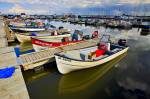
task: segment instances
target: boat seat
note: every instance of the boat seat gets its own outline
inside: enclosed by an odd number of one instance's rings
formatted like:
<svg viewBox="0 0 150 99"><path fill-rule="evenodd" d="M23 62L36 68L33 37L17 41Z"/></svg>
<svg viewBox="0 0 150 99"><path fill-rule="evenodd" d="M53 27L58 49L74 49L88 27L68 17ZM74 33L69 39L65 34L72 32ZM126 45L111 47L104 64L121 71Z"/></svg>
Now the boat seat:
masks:
<svg viewBox="0 0 150 99"><path fill-rule="evenodd" d="M94 61L102 59L108 57L110 55L101 55L101 56L91 59L94 60Z"/></svg>
<svg viewBox="0 0 150 99"><path fill-rule="evenodd" d="M64 54L65 57L72 59L74 59L74 57L70 56L72 55Z"/></svg>
<svg viewBox="0 0 150 99"><path fill-rule="evenodd" d="M85 60L89 60L88 55L81 53L80 54L81 59L85 61Z"/></svg>
<svg viewBox="0 0 150 99"><path fill-rule="evenodd" d="M78 50L73 50L75 51L69 51L61 54L64 55L66 57L70 58L71 59L78 60L82 60L80 56L80 54Z"/></svg>
<svg viewBox="0 0 150 99"><path fill-rule="evenodd" d="M116 48L110 51L111 53L115 53L121 50L120 48Z"/></svg>
<svg viewBox="0 0 150 99"><path fill-rule="evenodd" d="M105 51L107 52L104 54L111 55L121 50L122 49L117 48L109 51Z"/></svg>
<svg viewBox="0 0 150 99"><path fill-rule="evenodd" d="M82 60L92 60L88 58L89 53L93 52L98 48L96 47L91 47L93 48L89 48L82 50L84 49L80 50L80 56Z"/></svg>

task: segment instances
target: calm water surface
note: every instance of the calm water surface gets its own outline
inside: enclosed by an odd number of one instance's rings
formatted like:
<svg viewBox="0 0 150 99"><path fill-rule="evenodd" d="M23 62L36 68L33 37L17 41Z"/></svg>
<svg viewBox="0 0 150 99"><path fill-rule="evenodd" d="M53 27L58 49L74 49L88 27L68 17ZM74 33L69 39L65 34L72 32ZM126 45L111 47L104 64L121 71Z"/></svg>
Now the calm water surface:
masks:
<svg viewBox="0 0 150 99"><path fill-rule="evenodd" d="M105 29L104 27L93 27L81 25L75 25L67 23L57 22L52 22L52 24L58 26L56 27L63 26L72 30L77 29L84 30L86 34L90 34L92 31L97 30L102 34L108 34L112 35L113 38L124 38L128 40L128 44L130 48L128 52L112 61L105 64L104 65L92 68L74 72L71 73L66 75L61 75L58 71L55 62L48 64L45 65L45 69L43 71L37 72L32 71L34 70L27 71L23 73L29 93L31 99L150 99L150 77L149 79L150 71L150 36L140 36L140 33L138 29L127 30L109 29L110 28ZM22 50L26 50L32 48L31 44L24 44L26 45L21 45Z"/></svg>

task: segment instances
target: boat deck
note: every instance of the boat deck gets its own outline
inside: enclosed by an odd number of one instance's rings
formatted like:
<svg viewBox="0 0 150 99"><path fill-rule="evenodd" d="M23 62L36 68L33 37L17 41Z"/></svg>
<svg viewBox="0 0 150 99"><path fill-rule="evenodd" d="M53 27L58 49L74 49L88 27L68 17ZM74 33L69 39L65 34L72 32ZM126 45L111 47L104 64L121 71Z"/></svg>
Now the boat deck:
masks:
<svg viewBox="0 0 150 99"><path fill-rule="evenodd" d="M44 50L39 52L35 52L27 54L21 55L19 58L20 65L22 65L24 69L24 70L33 69L36 67L31 64L37 63L42 61L47 60L51 58L53 58L55 53L59 53L59 52L72 50L85 48L87 47L94 46L98 43L99 39L93 39L95 40L91 40L75 43L77 44L72 44L68 45L55 48L51 48L47 50Z"/></svg>

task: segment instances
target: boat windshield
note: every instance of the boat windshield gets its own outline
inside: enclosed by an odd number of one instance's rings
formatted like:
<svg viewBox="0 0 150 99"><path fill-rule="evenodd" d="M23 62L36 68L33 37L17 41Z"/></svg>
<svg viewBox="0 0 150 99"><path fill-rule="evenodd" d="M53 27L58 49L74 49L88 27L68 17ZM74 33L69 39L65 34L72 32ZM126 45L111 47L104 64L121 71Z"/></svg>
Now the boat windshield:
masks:
<svg viewBox="0 0 150 99"><path fill-rule="evenodd" d="M100 41L101 42L106 42L104 43L110 42L110 35L103 35Z"/></svg>

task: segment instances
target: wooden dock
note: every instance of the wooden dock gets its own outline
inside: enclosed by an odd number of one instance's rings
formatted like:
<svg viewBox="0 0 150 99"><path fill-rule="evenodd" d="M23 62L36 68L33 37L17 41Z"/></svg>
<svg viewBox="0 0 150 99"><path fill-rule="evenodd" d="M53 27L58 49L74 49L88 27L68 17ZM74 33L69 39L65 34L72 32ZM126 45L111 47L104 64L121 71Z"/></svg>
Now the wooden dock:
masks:
<svg viewBox="0 0 150 99"><path fill-rule="evenodd" d="M9 43L10 42L14 42L15 40L15 34L11 29L10 31L9 25L8 27L9 22L6 18L4 21L4 29L6 36L6 37Z"/></svg>
<svg viewBox="0 0 150 99"><path fill-rule="evenodd" d="M3 16L0 15L0 20L3 20Z"/></svg>
<svg viewBox="0 0 150 99"><path fill-rule="evenodd" d="M2 20L0 20L0 69L2 69L13 66L16 68L15 71L15 72L12 77L5 79L0 79L0 99L29 99L28 91L27 90L24 80L20 67L17 62L16 59L16 55L13 47L7 47L8 45L7 37L6 36L6 31L5 33L3 26L4 28L4 21Z"/></svg>
<svg viewBox="0 0 150 99"><path fill-rule="evenodd" d="M20 68L18 68L17 70L16 68L14 75L13 73L13 77L6 79L0 79L0 99L29 99L29 97L26 87L25 82L24 82L22 74Z"/></svg>
<svg viewBox="0 0 150 99"><path fill-rule="evenodd" d="M94 46L98 43L99 39L95 39L93 40L92 40L85 41L78 43L65 46L55 48L51 48L47 50L44 50L39 52L35 52L23 55L21 55L18 59L20 63L20 65L22 65L24 70L33 69L39 66L49 62L52 60L54 60L53 57L54 59L54 54L57 53L64 51L74 50L76 49L80 49L92 46Z"/></svg>
<svg viewBox="0 0 150 99"><path fill-rule="evenodd" d="M4 48L0 48L0 69L7 68L5 67L15 66L16 70L15 68L15 72L12 77L5 79L0 79L0 99L29 99L29 97L26 86L24 80L23 75L22 77L22 73L20 68L21 67L17 65L16 56L14 50L14 48L12 47L4 47L6 48L2 47Z"/></svg>
<svg viewBox="0 0 150 99"><path fill-rule="evenodd" d="M8 26L9 22L7 19L4 19L0 18L0 39L1 37L0 41L4 42L2 43L6 45L3 46L7 46L8 44L8 42L14 42L15 40L15 33L14 32L10 30Z"/></svg>
<svg viewBox="0 0 150 99"><path fill-rule="evenodd" d="M6 35L4 28L4 21L0 19L0 47L4 47L8 46L8 43Z"/></svg>
<svg viewBox="0 0 150 99"><path fill-rule="evenodd" d="M7 21L2 19L1 17L0 20L0 40L1 44L0 42L0 47L7 47L8 46L8 42L12 42L15 41L15 35L9 28L7 23L9 23Z"/></svg>

